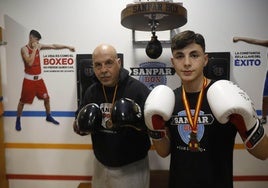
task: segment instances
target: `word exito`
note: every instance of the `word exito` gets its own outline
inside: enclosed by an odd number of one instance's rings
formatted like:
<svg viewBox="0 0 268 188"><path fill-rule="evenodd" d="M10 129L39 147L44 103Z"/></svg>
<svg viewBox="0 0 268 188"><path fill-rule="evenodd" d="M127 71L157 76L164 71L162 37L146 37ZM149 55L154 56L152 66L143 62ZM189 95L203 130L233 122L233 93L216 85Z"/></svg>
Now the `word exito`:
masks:
<svg viewBox="0 0 268 188"><path fill-rule="evenodd" d="M260 66L261 64L261 59L260 52L235 52L234 65L235 66Z"/></svg>

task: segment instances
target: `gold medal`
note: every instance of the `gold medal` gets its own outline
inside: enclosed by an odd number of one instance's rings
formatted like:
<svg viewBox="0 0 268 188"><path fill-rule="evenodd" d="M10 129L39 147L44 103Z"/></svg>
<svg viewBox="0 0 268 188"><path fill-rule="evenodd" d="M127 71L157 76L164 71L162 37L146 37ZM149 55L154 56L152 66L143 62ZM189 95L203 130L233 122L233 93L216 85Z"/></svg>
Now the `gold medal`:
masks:
<svg viewBox="0 0 268 188"><path fill-rule="evenodd" d="M111 119L110 118L105 121L105 125L107 129L112 129L113 127L113 123ZM116 85L114 91L112 102L112 107L114 104L115 100L117 91L118 85ZM104 86L105 85L102 85L103 93L106 101L108 104L108 98L106 94L106 92ZM108 110L111 111L111 110L112 109Z"/></svg>
<svg viewBox="0 0 268 188"><path fill-rule="evenodd" d="M113 124L111 119L109 119L105 122L106 128L111 129L113 128Z"/></svg>
<svg viewBox="0 0 268 188"><path fill-rule="evenodd" d="M191 132L190 135L190 140L188 144L190 151L194 152L199 151L199 143L197 138L197 134L195 132Z"/></svg>

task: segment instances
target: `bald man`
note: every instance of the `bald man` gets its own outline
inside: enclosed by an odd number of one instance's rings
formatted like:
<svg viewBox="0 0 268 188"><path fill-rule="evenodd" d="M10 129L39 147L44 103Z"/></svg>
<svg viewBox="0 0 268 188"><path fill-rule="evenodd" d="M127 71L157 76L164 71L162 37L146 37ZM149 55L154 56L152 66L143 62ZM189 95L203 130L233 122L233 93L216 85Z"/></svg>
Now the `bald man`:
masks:
<svg viewBox="0 0 268 188"><path fill-rule="evenodd" d="M92 187L97 188L103 187L110 188L149 188L149 172L148 153L150 146L150 140L147 133L147 129L143 117L141 121L131 120L127 123L134 126L124 126L124 119L122 118L120 128L111 130L110 125L115 123L111 121L112 111L114 104L122 98L126 104L129 100L134 101L135 106L139 106L142 115L145 101L150 91L144 84L129 75L129 72L121 66L121 60L118 58L116 49L112 46L108 44L100 44L93 52L92 56L94 76L94 82L86 91L81 105L77 112L79 115L79 110L89 104L94 104L95 108L97 105L102 113L100 122L93 125L91 135L94 154L95 154ZM79 127L77 117L74 123L74 131L80 135L85 135ZM115 116L120 118L120 113ZM93 111L89 113L92 116ZM136 130L135 126L139 126ZM128 116L132 117L133 114Z"/></svg>

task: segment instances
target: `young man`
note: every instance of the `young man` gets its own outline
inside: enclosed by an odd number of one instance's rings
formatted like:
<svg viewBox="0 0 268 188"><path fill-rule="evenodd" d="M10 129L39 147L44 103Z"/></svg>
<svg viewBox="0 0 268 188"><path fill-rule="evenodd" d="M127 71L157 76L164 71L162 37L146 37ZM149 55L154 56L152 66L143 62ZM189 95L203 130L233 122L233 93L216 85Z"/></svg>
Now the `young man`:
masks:
<svg viewBox="0 0 268 188"><path fill-rule="evenodd" d="M262 108L262 115L261 122L262 124L266 124L267 123L268 107L268 71L267 71L265 79L264 87L263 91ZM233 42L237 42L242 41L247 43L261 46L266 47L268 47L268 40L263 40L251 38L245 37L233 37Z"/></svg>
<svg viewBox="0 0 268 188"><path fill-rule="evenodd" d="M23 109L25 104L32 104L35 96L39 99L44 100L44 104L46 112L46 121L50 122L57 125L60 123L54 119L51 115L50 108L50 104L48 92L45 84L43 78L42 80L41 71L40 50L49 49L68 49L73 52L75 51L75 48L70 46L55 44L43 44L39 43L41 36L39 32L35 30L31 30L29 34L29 40L28 44L21 48L21 55L24 63L24 67L25 74L22 87L21 96L20 100L17 107L17 115L15 128L17 131L21 131L21 121L20 121Z"/></svg>
<svg viewBox="0 0 268 188"><path fill-rule="evenodd" d="M101 44L94 49L92 56L94 77L94 82L86 91L80 110L74 123L74 130L77 134L84 135L91 134L93 149L95 155L93 176L92 183L93 188L145 188L149 188L149 173L148 152L150 148L150 140L147 133L147 129L142 115L144 103L150 91L146 86L139 81L129 76L129 72L125 69L121 67L121 62L114 47L108 44ZM112 127L117 124L117 129Z"/></svg>
<svg viewBox="0 0 268 188"><path fill-rule="evenodd" d="M208 61L208 56L205 52L205 41L202 35L191 31L185 31L178 34L173 37L171 46L172 56L171 61L175 69L177 74L181 78L182 85L173 91L166 86L158 86L152 90L145 103L144 111L146 124L150 130L150 134L157 152L160 156L165 157L171 154L169 181L169 188L202 188L206 187L229 188L233 188L233 152L237 131L240 134L249 152L254 156L263 160L268 158L268 139L260 122L256 115L248 96L236 85L227 80L221 80L216 82L206 78L202 72Z"/></svg>

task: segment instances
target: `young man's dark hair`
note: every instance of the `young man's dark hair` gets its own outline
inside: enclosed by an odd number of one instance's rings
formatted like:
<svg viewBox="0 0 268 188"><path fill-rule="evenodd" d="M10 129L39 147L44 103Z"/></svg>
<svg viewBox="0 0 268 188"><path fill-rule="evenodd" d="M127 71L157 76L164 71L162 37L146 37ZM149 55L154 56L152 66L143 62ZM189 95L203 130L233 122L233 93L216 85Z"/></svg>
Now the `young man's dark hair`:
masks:
<svg viewBox="0 0 268 188"><path fill-rule="evenodd" d="M177 35L172 38L171 49L172 53L174 50L181 49L194 42L194 43L199 44L205 53L205 41L203 36L202 35L189 30L179 33L181 34L179 35Z"/></svg>

